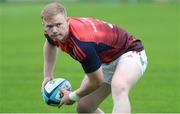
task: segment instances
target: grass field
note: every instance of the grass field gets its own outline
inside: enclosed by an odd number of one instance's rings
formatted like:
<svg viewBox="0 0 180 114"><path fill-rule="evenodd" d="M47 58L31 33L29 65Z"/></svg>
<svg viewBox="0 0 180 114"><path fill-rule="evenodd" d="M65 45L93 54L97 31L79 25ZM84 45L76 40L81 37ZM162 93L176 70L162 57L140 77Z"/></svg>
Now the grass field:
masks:
<svg viewBox="0 0 180 114"><path fill-rule="evenodd" d="M132 102L132 111L135 113L142 113L146 112L151 113L155 112L157 113L180 112L180 68L180 11L180 4L153 4L149 3L133 4L113 4L77 3L68 3L66 6L69 12L69 16L77 17L94 17L108 21L119 25L143 41L148 57L148 68L144 76L132 90L130 94L130 98ZM51 113L49 112L58 113L56 112L63 113L75 112L75 105L71 106L63 106L60 110L54 107L50 107L45 104L42 99L40 90L43 77L42 71L43 61L42 51L44 39L42 25L41 26L40 14L41 10L45 4L35 3L0 3L0 113L6 112L43 113ZM78 88L83 77L83 72L79 63L71 59L67 54L61 53L58 57L55 72L56 77L64 77L70 81L74 89ZM99 106L106 112L111 112L112 108L112 104L111 95Z"/></svg>

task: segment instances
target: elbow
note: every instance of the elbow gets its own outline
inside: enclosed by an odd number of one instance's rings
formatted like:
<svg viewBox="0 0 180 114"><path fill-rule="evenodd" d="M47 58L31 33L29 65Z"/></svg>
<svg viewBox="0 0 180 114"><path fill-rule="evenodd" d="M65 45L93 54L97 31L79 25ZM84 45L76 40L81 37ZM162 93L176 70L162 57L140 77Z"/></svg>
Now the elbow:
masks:
<svg viewBox="0 0 180 114"><path fill-rule="evenodd" d="M102 80L99 80L97 86L100 87L104 82L103 78Z"/></svg>
<svg viewBox="0 0 180 114"><path fill-rule="evenodd" d="M94 89L96 89L100 87L100 85L101 87L104 82L104 79L103 74L101 69L98 69L98 70L92 73L88 74L87 73L88 77L91 87L92 85Z"/></svg>
<svg viewBox="0 0 180 114"><path fill-rule="evenodd" d="M104 81L102 80L98 80L100 79L96 80L98 79L94 80L96 79L92 80L89 80L89 86L91 86L91 89L95 90L101 86L102 86L102 85Z"/></svg>
<svg viewBox="0 0 180 114"><path fill-rule="evenodd" d="M100 88L98 87L102 86L103 82L104 82L103 79L98 79L100 80L94 81L94 86L95 84L96 88Z"/></svg>

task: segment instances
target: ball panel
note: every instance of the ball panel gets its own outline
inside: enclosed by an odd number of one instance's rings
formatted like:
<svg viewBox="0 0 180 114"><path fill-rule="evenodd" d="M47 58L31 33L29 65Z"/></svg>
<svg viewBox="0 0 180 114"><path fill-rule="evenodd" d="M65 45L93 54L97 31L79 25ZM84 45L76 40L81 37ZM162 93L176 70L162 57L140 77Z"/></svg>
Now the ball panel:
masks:
<svg viewBox="0 0 180 114"><path fill-rule="evenodd" d="M56 78L58 79L54 79L48 82L45 86L45 90L49 93L51 93L54 89L58 87L58 85L62 83L62 82L66 80L62 78Z"/></svg>
<svg viewBox="0 0 180 114"><path fill-rule="evenodd" d="M60 98L59 93L59 87L61 86L58 87L53 91L51 97L50 95L50 99L56 102L60 102L60 100L59 96ZM61 83L61 85L62 85L62 84Z"/></svg>
<svg viewBox="0 0 180 114"><path fill-rule="evenodd" d="M49 95L45 93L45 89L43 92L43 98L45 102L48 102L49 98L47 95Z"/></svg>
<svg viewBox="0 0 180 114"><path fill-rule="evenodd" d="M47 105L56 106L61 102L56 102L50 99L45 103L49 104Z"/></svg>

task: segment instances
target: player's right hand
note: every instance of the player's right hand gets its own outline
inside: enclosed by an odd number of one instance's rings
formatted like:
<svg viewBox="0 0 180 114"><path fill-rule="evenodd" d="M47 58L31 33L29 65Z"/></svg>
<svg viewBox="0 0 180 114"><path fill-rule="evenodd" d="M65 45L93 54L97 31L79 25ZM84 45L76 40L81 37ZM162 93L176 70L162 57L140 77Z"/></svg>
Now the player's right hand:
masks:
<svg viewBox="0 0 180 114"><path fill-rule="evenodd" d="M42 93L44 87L49 81L53 79L52 77L45 77L42 83L41 92Z"/></svg>

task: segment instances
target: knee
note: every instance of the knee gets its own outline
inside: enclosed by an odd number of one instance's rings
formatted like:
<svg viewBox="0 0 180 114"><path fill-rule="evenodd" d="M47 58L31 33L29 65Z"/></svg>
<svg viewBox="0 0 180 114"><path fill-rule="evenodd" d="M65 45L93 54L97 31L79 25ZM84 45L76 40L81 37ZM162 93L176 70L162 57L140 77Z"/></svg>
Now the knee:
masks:
<svg viewBox="0 0 180 114"><path fill-rule="evenodd" d="M121 82L123 83L111 83L112 92L115 96L128 95L129 89L129 87L127 83Z"/></svg>

